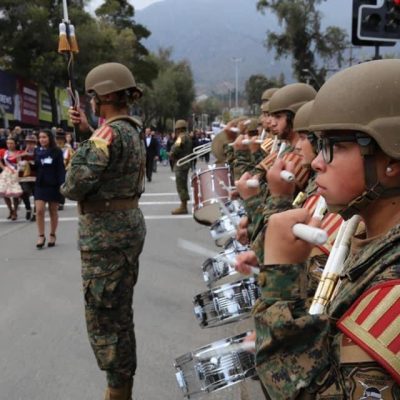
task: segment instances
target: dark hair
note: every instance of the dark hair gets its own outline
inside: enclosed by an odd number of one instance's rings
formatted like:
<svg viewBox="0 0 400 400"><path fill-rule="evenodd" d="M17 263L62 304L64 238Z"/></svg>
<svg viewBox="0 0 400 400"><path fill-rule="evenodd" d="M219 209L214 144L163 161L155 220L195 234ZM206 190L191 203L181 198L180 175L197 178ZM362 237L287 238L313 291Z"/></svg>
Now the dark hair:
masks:
<svg viewBox="0 0 400 400"><path fill-rule="evenodd" d="M291 130L293 129L293 125L295 114L291 111L287 111L285 112L286 116L287 127Z"/></svg>
<svg viewBox="0 0 400 400"><path fill-rule="evenodd" d="M53 133L48 129L40 129L39 134L40 136L40 133L45 133L47 136L49 140L49 149L53 149L57 148L57 146Z"/></svg>

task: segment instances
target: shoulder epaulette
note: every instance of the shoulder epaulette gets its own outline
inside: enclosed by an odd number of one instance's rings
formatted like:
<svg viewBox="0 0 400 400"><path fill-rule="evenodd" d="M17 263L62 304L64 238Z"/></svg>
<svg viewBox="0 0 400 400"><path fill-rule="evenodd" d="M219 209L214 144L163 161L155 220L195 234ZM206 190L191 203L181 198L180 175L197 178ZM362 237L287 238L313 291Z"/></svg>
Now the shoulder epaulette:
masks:
<svg viewBox="0 0 400 400"><path fill-rule="evenodd" d="M352 306L337 323L338 328L349 337L392 375L396 382L400 384L400 280L392 280L387 282L377 285L366 291Z"/></svg>

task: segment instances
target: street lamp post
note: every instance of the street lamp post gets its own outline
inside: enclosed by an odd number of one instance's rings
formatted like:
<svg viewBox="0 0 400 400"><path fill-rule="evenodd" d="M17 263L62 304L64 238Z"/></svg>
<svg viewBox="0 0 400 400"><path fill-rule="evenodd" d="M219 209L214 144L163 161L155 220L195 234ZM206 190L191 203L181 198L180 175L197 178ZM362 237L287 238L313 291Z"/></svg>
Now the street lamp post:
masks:
<svg viewBox="0 0 400 400"><path fill-rule="evenodd" d="M238 65L241 61L242 63L242 58L237 57L233 57L232 60L235 64L235 108L237 112L238 106Z"/></svg>

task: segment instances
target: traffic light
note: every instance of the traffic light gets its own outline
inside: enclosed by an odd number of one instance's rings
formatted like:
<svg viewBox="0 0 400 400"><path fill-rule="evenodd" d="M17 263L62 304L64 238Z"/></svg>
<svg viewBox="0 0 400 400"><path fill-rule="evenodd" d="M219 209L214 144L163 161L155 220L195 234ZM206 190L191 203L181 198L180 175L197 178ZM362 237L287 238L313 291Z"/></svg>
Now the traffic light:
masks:
<svg viewBox="0 0 400 400"><path fill-rule="evenodd" d="M354 45L369 46L394 46L400 39L400 0L353 0L352 36L352 42Z"/></svg>

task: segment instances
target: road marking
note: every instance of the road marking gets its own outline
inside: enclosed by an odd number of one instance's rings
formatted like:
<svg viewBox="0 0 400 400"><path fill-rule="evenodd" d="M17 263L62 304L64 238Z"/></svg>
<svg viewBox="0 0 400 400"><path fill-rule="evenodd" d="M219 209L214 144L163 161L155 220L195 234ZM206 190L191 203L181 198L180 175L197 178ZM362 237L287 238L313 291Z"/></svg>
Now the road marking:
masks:
<svg viewBox="0 0 400 400"><path fill-rule="evenodd" d="M191 219L194 217L190 214L185 214L187 215L150 215L144 216L145 220L160 220L181 219ZM11 225L20 224L30 224L35 225L31 222L23 220L11 221L10 221L6 219L0 219L0 223L7 222L8 222L11 227ZM59 218L59 222L73 222L78 221L78 217L61 217L63 218ZM49 218L45 218L46 223L47 222L51 221L50 220Z"/></svg>
<svg viewBox="0 0 400 400"><path fill-rule="evenodd" d="M173 192L169 193L143 193L142 196L169 196L176 195L177 197L177 193L176 192Z"/></svg>
<svg viewBox="0 0 400 400"><path fill-rule="evenodd" d="M178 201L146 201L139 201L139 206L159 205L172 205L179 204L182 202ZM76 203L65 203L63 208L76 207ZM20 211L25 211L22 204L21 203L19 210ZM0 209L4 209L8 207L5 205L0 205ZM189 204L193 202L188 202Z"/></svg>

